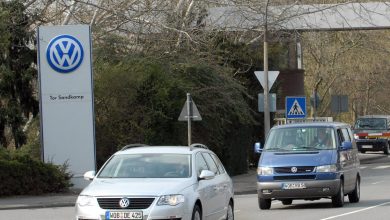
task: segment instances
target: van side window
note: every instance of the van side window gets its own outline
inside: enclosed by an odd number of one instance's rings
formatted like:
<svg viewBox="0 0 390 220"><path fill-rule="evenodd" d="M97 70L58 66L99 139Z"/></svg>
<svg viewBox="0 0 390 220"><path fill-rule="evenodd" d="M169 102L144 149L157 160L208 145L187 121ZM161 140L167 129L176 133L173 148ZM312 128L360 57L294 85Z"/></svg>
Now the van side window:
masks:
<svg viewBox="0 0 390 220"><path fill-rule="evenodd" d="M343 134L341 130L342 129L337 129L337 133L338 139L337 137L338 141L338 145L341 146L342 142L344 142L344 139Z"/></svg>
<svg viewBox="0 0 390 220"><path fill-rule="evenodd" d="M349 134L347 128L342 128L341 130L342 132L344 141L348 141L351 142L351 139Z"/></svg>

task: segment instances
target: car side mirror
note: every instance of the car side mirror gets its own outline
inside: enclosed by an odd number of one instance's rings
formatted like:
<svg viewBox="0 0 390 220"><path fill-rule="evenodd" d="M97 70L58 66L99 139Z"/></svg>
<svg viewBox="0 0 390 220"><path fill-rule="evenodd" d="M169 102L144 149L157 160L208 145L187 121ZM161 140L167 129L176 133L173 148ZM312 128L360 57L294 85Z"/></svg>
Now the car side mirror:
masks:
<svg viewBox="0 0 390 220"><path fill-rule="evenodd" d="M215 177L215 173L209 170L202 170L202 171L198 178L200 180L209 180L214 178Z"/></svg>
<svg viewBox="0 0 390 220"><path fill-rule="evenodd" d="M262 152L262 147L260 142L256 142L254 145L254 152L258 154L261 154Z"/></svg>
<svg viewBox="0 0 390 220"><path fill-rule="evenodd" d="M341 146L341 150L348 150L352 149L352 142L348 141L344 141Z"/></svg>
<svg viewBox="0 0 390 220"><path fill-rule="evenodd" d="M87 171L84 175L84 179L90 181L94 179L96 172L94 171Z"/></svg>

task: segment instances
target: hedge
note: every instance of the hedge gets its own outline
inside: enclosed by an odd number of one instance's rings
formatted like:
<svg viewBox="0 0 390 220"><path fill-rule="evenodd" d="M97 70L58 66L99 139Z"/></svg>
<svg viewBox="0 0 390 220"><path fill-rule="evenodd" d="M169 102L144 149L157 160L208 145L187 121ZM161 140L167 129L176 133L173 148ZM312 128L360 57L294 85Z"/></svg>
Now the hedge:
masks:
<svg viewBox="0 0 390 220"><path fill-rule="evenodd" d="M16 153L11 153L1 148L0 153L0 196L21 195L34 195L46 193L54 193L66 191L71 185L70 181L71 175L66 170L67 165L59 166L51 164L46 164L38 160L32 158L28 155L23 155Z"/></svg>

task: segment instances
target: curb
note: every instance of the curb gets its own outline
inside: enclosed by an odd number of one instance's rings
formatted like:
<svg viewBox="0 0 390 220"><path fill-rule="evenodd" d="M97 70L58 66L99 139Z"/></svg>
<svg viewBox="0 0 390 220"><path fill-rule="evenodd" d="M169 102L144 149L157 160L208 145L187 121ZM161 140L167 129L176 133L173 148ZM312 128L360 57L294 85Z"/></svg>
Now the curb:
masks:
<svg viewBox="0 0 390 220"><path fill-rule="evenodd" d="M9 210L26 209L32 209L49 208L66 207L71 207L75 206L75 203L69 203L65 202L65 203L44 204L34 205L28 205L24 204L16 205L6 205L0 206L0 210Z"/></svg>

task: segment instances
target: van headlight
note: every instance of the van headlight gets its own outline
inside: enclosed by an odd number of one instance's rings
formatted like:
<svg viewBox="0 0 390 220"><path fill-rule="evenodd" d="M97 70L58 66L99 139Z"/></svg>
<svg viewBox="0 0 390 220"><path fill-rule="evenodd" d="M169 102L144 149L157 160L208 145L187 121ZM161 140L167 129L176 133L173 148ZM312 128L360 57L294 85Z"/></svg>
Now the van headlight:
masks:
<svg viewBox="0 0 390 220"><path fill-rule="evenodd" d="M78 197L76 203L81 206L93 206L97 205L97 203L96 199L92 196L81 195L79 196Z"/></svg>
<svg viewBox="0 0 390 220"><path fill-rule="evenodd" d="M337 170L337 166L334 164L330 165L328 165L318 166L316 168L316 172L336 172Z"/></svg>
<svg viewBox="0 0 390 220"><path fill-rule="evenodd" d="M273 168L271 167L258 167L257 170L257 174L260 175L272 175L273 173Z"/></svg>
<svg viewBox="0 0 390 220"><path fill-rule="evenodd" d="M174 195L165 195L160 197L158 203L157 201L157 205L166 205L175 206L179 204L185 202L184 195L176 194Z"/></svg>

